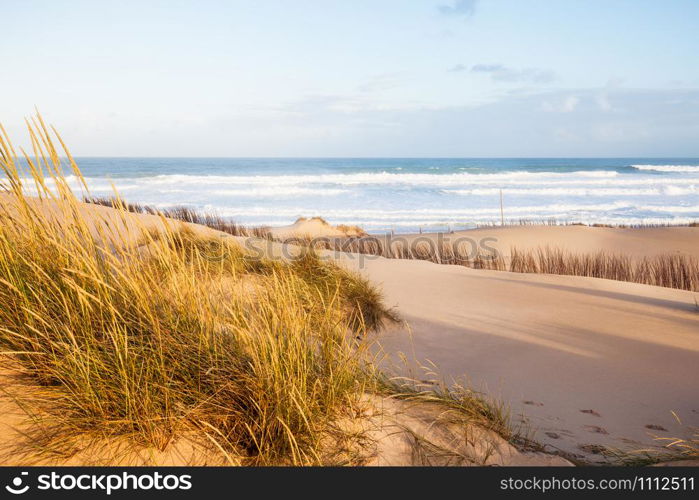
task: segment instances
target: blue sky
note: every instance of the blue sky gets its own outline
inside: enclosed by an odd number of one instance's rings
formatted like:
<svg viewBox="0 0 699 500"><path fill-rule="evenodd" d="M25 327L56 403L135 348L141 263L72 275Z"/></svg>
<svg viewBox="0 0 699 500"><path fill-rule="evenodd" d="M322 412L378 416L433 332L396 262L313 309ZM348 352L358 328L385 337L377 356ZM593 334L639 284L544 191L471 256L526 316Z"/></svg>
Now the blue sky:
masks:
<svg viewBox="0 0 699 500"><path fill-rule="evenodd" d="M377 0L67 1L0 0L4 36L0 37L0 119L10 131L20 133L22 120L36 105L61 132L78 156L699 156L699 2L692 0Z"/></svg>

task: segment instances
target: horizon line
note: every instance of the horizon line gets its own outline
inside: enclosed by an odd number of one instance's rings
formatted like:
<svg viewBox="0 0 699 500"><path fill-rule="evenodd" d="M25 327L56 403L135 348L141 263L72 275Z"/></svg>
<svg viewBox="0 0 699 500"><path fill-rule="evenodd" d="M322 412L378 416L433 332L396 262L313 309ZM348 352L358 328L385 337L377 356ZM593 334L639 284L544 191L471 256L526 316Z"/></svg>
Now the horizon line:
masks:
<svg viewBox="0 0 699 500"><path fill-rule="evenodd" d="M151 155L143 156L121 155L117 156L109 155L73 155L73 158L91 158L104 159L108 158L129 159L249 159L368 159L403 159L407 160L414 159L456 160L463 159L472 160L541 159L563 160L570 159L608 159L612 160L629 159L664 159L679 160L686 159L699 160L699 154L695 156L665 156L661 155L643 156L167 156ZM65 155L60 158L67 158Z"/></svg>

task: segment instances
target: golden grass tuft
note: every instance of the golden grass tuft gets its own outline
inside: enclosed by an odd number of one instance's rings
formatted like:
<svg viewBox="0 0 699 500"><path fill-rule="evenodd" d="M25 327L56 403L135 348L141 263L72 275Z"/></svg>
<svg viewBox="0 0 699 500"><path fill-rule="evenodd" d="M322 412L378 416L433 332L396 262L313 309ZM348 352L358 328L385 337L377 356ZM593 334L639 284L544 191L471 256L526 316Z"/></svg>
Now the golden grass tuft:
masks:
<svg viewBox="0 0 699 500"><path fill-rule="evenodd" d="M673 459L678 460L699 460L699 427L691 427L692 435L688 439L678 438L656 437L657 440L665 443L665 448L674 454ZM677 414L673 413L673 415L679 424L682 424L682 422Z"/></svg>
<svg viewBox="0 0 699 500"><path fill-rule="evenodd" d="M394 316L382 305L380 293L367 281L309 252L289 263L256 258L227 238L205 237L159 214L162 228L154 231L126 212L138 210L115 201L116 220L102 220L82 204L66 184L53 135L38 117L28 124L34 155L24 154L36 198L29 197L17 155L3 129L0 139L0 163L9 187L0 204L0 351L21 365L24 374L47 391L42 400L18 399L36 419L42 452L69 456L79 451L83 437L125 437L144 446L165 449L181 435L192 433L202 436L232 464L334 464L334 458L320 445L331 430L334 418L376 384L372 368L366 364L366 332ZM75 175L83 179L68 150L63 149Z"/></svg>

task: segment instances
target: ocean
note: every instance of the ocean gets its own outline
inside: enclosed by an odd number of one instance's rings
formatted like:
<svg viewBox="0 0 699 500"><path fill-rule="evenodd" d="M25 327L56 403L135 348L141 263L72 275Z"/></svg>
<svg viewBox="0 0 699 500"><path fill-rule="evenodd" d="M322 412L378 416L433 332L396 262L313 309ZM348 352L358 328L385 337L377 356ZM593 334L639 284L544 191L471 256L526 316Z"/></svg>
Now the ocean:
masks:
<svg viewBox="0 0 699 500"><path fill-rule="evenodd" d="M470 228L480 224L500 223L500 190L502 190L504 218L508 221L544 221L626 224L651 223L683 223L699 220L699 158L528 158L524 159L424 158L85 158L76 159L94 196L111 196L113 184L124 199L163 208L181 205L215 213L245 225L286 225L300 217L321 216L334 224L358 224L371 233L429 231ZM71 183L79 190L77 179L71 177Z"/></svg>

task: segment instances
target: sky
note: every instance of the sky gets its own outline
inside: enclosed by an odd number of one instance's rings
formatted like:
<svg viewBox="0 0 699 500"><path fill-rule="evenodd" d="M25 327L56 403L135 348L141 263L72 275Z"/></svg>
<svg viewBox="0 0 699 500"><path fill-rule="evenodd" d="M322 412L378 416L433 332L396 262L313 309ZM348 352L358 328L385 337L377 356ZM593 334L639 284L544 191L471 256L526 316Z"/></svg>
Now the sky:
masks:
<svg viewBox="0 0 699 500"><path fill-rule="evenodd" d="M695 0L333 0L62 1L0 0L3 33L0 42L0 120L13 135L23 137L22 122L37 107L61 132L75 156L266 156L509 157L619 156L699 157L699 2Z"/></svg>

